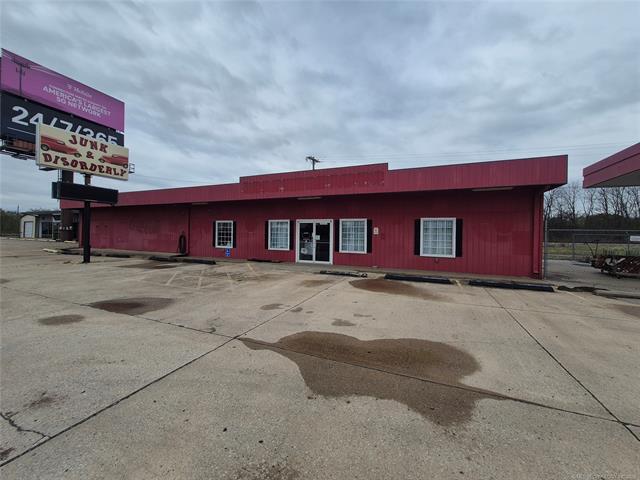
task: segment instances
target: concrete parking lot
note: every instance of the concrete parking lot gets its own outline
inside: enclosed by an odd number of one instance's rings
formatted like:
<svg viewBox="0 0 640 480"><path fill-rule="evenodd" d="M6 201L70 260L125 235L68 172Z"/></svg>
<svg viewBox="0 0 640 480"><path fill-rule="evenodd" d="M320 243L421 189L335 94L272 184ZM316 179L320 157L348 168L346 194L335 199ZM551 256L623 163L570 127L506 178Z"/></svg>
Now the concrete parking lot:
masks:
<svg viewBox="0 0 640 480"><path fill-rule="evenodd" d="M46 243L1 239L0 244L1 378L0 474L6 479L169 478L217 479L472 478L639 479L640 475L640 304L569 291L549 293L469 287L460 281L453 285L420 284L385 280L372 273L365 279L321 275L297 266L242 262L211 265L163 263L140 259L99 257L84 266L80 257L45 253Z"/></svg>

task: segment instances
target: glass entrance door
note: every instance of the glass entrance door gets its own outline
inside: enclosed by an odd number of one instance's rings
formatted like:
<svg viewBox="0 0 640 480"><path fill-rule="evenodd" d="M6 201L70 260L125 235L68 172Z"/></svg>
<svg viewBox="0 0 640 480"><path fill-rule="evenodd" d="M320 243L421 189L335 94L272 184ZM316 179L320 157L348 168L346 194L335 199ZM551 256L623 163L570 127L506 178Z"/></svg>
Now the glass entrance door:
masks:
<svg viewBox="0 0 640 480"><path fill-rule="evenodd" d="M299 220L297 223L298 228L297 237L297 262L332 263L333 239L332 232L333 220Z"/></svg>

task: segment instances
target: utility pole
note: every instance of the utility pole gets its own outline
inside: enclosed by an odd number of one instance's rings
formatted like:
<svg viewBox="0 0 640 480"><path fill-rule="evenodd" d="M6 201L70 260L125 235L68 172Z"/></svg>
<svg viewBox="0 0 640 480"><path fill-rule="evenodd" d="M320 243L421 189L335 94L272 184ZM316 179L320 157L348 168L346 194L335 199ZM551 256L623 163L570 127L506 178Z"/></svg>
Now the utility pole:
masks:
<svg viewBox="0 0 640 480"><path fill-rule="evenodd" d="M312 156L308 156L307 155L306 160L311 162L312 164L312 170L315 170L315 167L316 163L321 163L321 161Z"/></svg>
<svg viewBox="0 0 640 480"><path fill-rule="evenodd" d="M91 213L91 203L88 201L84 201L84 207L82 221L83 254L83 263L90 263L90 253L91 249L90 244ZM84 185L91 185L91 175L85 174L84 177Z"/></svg>

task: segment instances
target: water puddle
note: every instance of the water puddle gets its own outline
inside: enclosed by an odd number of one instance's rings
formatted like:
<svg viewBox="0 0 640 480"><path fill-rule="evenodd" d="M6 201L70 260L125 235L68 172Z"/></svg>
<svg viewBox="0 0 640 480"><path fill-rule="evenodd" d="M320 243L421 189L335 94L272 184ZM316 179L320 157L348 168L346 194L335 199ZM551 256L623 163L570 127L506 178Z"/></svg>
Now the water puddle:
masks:
<svg viewBox="0 0 640 480"><path fill-rule="evenodd" d="M68 324L75 323L82 321L85 317L83 315L71 314L66 315L52 316L44 318L38 320L38 324L39 323L43 325L52 326Z"/></svg>
<svg viewBox="0 0 640 480"><path fill-rule="evenodd" d="M134 298L125 298L96 302L88 305L92 307L115 313L120 313L132 315L137 315L161 309L166 307L173 303L174 300L169 298L151 297L136 297Z"/></svg>
<svg viewBox="0 0 640 480"><path fill-rule="evenodd" d="M284 308L284 305L279 303L275 303L273 304L269 304L261 306L261 310L275 310Z"/></svg>
<svg viewBox="0 0 640 480"><path fill-rule="evenodd" d="M346 320L338 318L335 318L333 322L332 323L333 326L355 326L356 324Z"/></svg>
<svg viewBox="0 0 640 480"><path fill-rule="evenodd" d="M314 393L327 397L364 396L400 402L412 410L441 425L462 424L471 418L476 402L484 398L495 398L490 391L471 391L455 387L464 387L460 380L478 371L481 367L474 357L464 351L443 343L419 339L384 339L364 341L351 336L334 333L307 331L287 336L272 344L249 339L240 340L251 350L269 350L279 354L296 363L305 383ZM409 378L416 377L450 385L444 386ZM392 372L400 375L392 375L384 372ZM368 367L361 368L353 365Z"/></svg>

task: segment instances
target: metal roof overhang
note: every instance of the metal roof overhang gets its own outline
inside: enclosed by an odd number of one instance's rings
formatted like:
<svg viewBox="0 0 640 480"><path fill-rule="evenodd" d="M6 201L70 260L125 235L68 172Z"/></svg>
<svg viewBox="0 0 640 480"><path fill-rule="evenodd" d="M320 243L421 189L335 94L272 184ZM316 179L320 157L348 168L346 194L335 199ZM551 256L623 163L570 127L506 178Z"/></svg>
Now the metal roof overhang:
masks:
<svg viewBox="0 0 640 480"><path fill-rule="evenodd" d="M583 188L609 187L630 186L640 186L640 143L637 143L583 169Z"/></svg>
<svg viewBox="0 0 640 480"><path fill-rule="evenodd" d="M459 190L490 190L523 187L537 187L545 190L567 183L567 155L554 156L509 160L389 170L387 163L240 177L239 183L120 193L117 206L165 205L172 204L197 204L219 202L370 194ZM79 202L61 201L62 208L78 208ZM105 206L94 205L98 208L109 208Z"/></svg>

